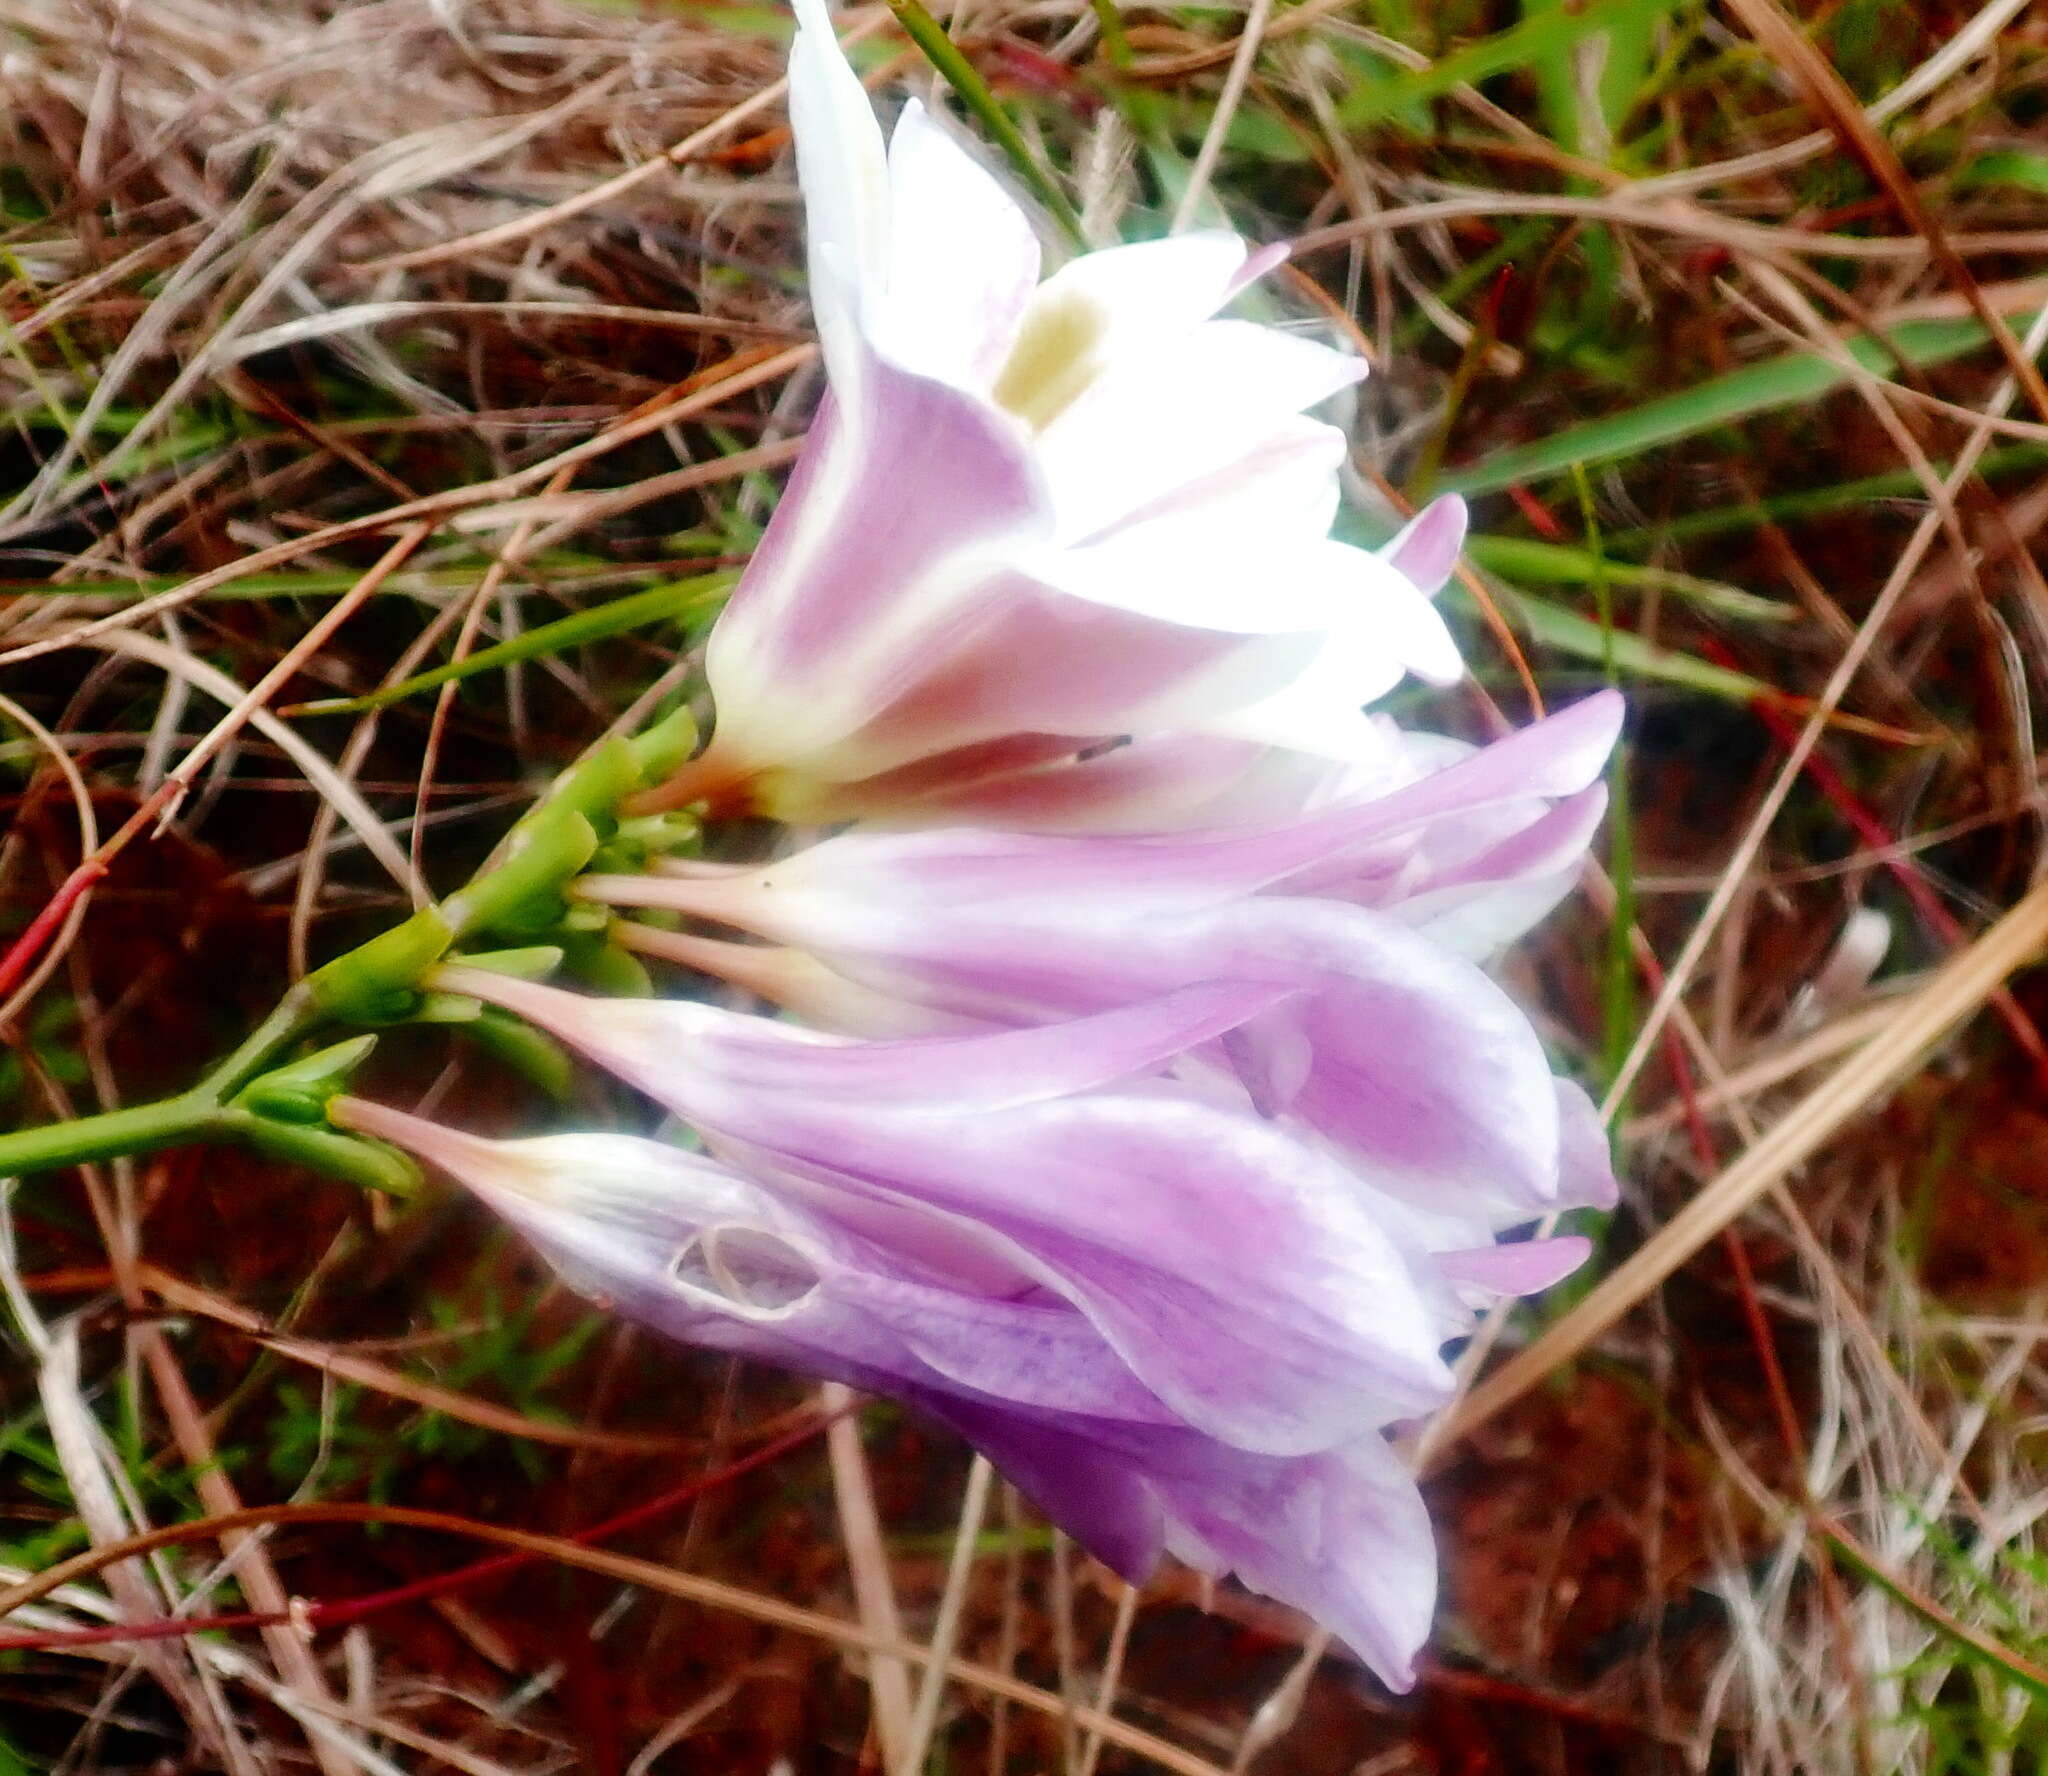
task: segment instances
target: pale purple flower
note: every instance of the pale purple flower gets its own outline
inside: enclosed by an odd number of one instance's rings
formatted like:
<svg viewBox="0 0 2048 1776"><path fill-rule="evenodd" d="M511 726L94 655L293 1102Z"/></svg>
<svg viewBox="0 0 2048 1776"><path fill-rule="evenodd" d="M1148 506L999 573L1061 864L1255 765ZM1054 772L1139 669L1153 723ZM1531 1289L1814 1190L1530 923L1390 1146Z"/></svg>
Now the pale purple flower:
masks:
<svg viewBox="0 0 2048 1776"><path fill-rule="evenodd" d="M1056 1522L1124 1576L1141 1582L1163 1551L1292 1603L1335 1631L1393 1686L1406 1687L1432 1612L1436 1572L1429 1522L1412 1479L1374 1428L1295 1454L1258 1453L1187 1419L1080 1305L1051 1287L1005 1236L902 1196L889 1216L854 1225L828 1200L759 1181L733 1166L633 1136L576 1133L523 1141L489 1141L361 1100L338 1100L336 1121L408 1148L458 1178L527 1237L569 1282L613 1310L671 1336L898 1398L940 1419L989 1456Z"/></svg>
<svg viewBox="0 0 2048 1776"><path fill-rule="evenodd" d="M1554 1078L1535 1029L1477 961L1548 909L1579 865L1602 801L1597 775L1614 737L1619 699L1603 695L1378 797L1332 804L1266 827L1113 838L955 830L844 834L765 867L721 872L686 863L648 876L591 878L585 891L613 902L663 906L774 939L775 949L645 933L644 946L737 980L819 1024L873 1034L1039 1025L1144 1002L1207 981L1267 988L1276 998L1183 1057L1179 1078L1315 1134L1342 1155L1383 1221L1397 1217L1429 1250L1486 1246L1494 1232L1558 1207L1611 1201L1613 1184L1593 1110L1578 1087Z"/></svg>
<svg viewBox="0 0 2048 1776"><path fill-rule="evenodd" d="M1288 990L1254 983L1203 985L1050 1027L883 1043L832 1037L691 1001L605 1000L470 969L445 969L439 982L524 1016L685 1120L720 1157L851 1228L886 1239L906 1209L926 1228L949 1223L966 1249L1001 1248L1011 1269L1069 1300L1181 1419L1238 1447L1279 1455L1321 1450L1441 1403L1450 1382L1438 1348L1470 1324L1461 1288L1402 1222L1378 1214L1372 1197L1334 1156L1255 1115L1186 1090L1161 1075L1170 1062L1272 1008Z"/></svg>
<svg viewBox="0 0 2048 1776"><path fill-rule="evenodd" d="M1187 738L1198 760L1253 757L1267 744L1344 757L1375 744L1360 709L1410 671L1446 682L1462 668L1428 597L1450 571L1464 517L1457 501L1440 502L1380 555L1331 540L1344 434L1301 413L1358 380L1364 363L1303 337L1215 314L1277 257L1216 231L1085 253L1040 282L1040 249L1027 216L994 178L914 101L905 107L888 148L818 0L799 0L790 107L807 210L811 295L830 386L801 461L706 653L717 723L709 749L644 806L700 801L805 821L905 812L938 795L949 808L1005 797L1021 775L1044 800L1044 771L1124 736ZM1076 814L1085 823L1108 791L1098 772ZM1123 784L1122 802L1144 789L1170 808L1165 786ZM1194 782L1185 765L1162 774L1182 796Z"/></svg>

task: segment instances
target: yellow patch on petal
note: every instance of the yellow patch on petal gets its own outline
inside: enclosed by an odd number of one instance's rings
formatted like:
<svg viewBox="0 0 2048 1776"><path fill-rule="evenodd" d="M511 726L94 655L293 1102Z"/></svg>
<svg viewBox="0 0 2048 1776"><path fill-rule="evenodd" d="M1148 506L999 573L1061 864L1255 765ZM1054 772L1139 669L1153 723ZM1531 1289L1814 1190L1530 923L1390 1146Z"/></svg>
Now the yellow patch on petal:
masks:
<svg viewBox="0 0 2048 1776"><path fill-rule="evenodd" d="M1101 350L1109 318L1101 306L1079 291L1049 296L1043 287L1026 311L1010 356L997 377L993 393L998 404L1035 430L1043 430L1081 394L1102 370Z"/></svg>

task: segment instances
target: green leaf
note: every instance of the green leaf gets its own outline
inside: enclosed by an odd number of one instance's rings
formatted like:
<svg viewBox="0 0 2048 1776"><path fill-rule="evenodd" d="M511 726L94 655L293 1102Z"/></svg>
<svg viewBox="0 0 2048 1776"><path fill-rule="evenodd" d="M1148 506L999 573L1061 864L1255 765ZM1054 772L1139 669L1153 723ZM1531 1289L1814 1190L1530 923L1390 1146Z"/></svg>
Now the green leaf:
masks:
<svg viewBox="0 0 2048 1776"><path fill-rule="evenodd" d="M733 574L721 572L651 588L533 628L509 640L357 698L324 700L300 705L291 713L302 715L348 714L380 709L429 689L689 613L711 603L732 583Z"/></svg>
<svg viewBox="0 0 2048 1776"><path fill-rule="evenodd" d="M2012 190L2032 194L2048 194L2048 156L2022 147L1987 152L1978 156L1956 174L1955 183L1959 188Z"/></svg>
<svg viewBox="0 0 2048 1776"><path fill-rule="evenodd" d="M1553 139L1566 151L1580 156L1605 158L1600 147L1633 106L1649 70L1655 21L1671 8L1661 0L1639 0L1635 6L1624 8L1601 33L1598 91L1601 129L1589 131L1581 114L1578 44L1571 36L1549 46L1531 60ZM1565 0L1523 0L1523 17L1532 21L1571 10Z"/></svg>
<svg viewBox="0 0 2048 1776"><path fill-rule="evenodd" d="M1736 370L1675 394L1647 401L1627 410L1567 428L1528 445L1495 454L1483 463L1444 474L1438 488L1469 494L1496 491L1512 483L1565 473L1575 466L1631 456L1764 413L1816 400L1848 381L1849 370L1815 353L1792 353ZM1865 334L1845 342L1850 355L1867 369L1882 375L1894 366L1893 347L1908 364L1925 367L1957 357L1986 341L1984 325L1972 319L1908 322L1892 331L1887 344Z"/></svg>
<svg viewBox="0 0 2048 1776"><path fill-rule="evenodd" d="M1653 526L1609 533L1606 540L1608 548L1639 552L1664 543L1751 529L1766 521L1795 521L1888 499L1925 500L1924 483L1914 470L1901 469L1814 489L1802 490L1660 521ZM1977 460L1976 475L1987 482L2048 468L2048 446L2021 443L1990 451ZM1933 462L1935 473L1946 477L1953 465L1945 459Z"/></svg>
<svg viewBox="0 0 2048 1776"><path fill-rule="evenodd" d="M1672 571L1598 558L1585 548L1524 538L1476 535L1467 539L1466 554L1482 568L1517 582L1551 585L1594 585L1604 581L1611 586L1666 593L1732 620L1776 624L1794 621L1800 613L1792 606L1719 582Z"/></svg>
<svg viewBox="0 0 2048 1776"><path fill-rule="evenodd" d="M1745 704L1758 697L1776 698L1778 693L1761 679L1661 646L1625 630L1604 631L1600 624L1546 600L1501 586L1495 590L1506 612L1539 642L1603 667L1609 659L1618 673L1629 677L1653 679ZM1473 609L1469 595L1454 584L1443 593L1443 600Z"/></svg>
<svg viewBox="0 0 2048 1776"><path fill-rule="evenodd" d="M1597 0L1576 12L1558 6L1535 13L1515 26L1437 59L1429 66L1363 85L1340 106L1340 118L1350 129L1377 122L1426 100L1438 97L1461 85L1475 83L1552 58L1590 35L1620 25L1636 24L1646 31L1649 21L1671 10L1677 0Z"/></svg>

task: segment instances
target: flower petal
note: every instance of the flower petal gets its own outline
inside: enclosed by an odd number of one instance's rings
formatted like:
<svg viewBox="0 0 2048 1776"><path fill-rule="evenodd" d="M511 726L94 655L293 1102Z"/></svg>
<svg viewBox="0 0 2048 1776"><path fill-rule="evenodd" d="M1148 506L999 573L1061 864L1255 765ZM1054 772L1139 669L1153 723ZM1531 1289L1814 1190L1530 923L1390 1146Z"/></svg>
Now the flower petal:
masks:
<svg viewBox="0 0 2048 1776"><path fill-rule="evenodd" d="M1312 658L1294 678L1259 702L1236 708L1220 707L1202 725L1206 730L1338 759L1372 761L1384 744L1364 706L1387 693L1407 670L1431 683L1455 683L1465 668L1442 617L1403 575L1372 553L1327 540L1285 565L1301 585L1320 587L1338 616Z"/></svg>
<svg viewBox="0 0 2048 1776"><path fill-rule="evenodd" d="M1381 553L1384 559L1426 595L1434 595L1451 577L1467 531L1469 514L1465 502L1454 494L1433 501L1411 520Z"/></svg>
<svg viewBox="0 0 2048 1776"><path fill-rule="evenodd" d="M1231 1066L1262 1111L1296 1117L1350 1155L1373 1186L1420 1201L1447 1190L1471 1201L1542 1209L1558 1187L1558 1112L1548 1060L1526 1016L1477 966L1382 915L1343 903L1268 897L1164 908L1142 878L1092 885L1085 901L1022 872L969 898L930 893L862 900L771 896L773 935L816 954L837 972L878 992L957 1016L1084 1032L1097 1020L1058 1023L1114 1005L1140 1006L1203 981L1262 986L1276 1000L1232 1024Z"/></svg>
<svg viewBox="0 0 2048 1776"><path fill-rule="evenodd" d="M1545 1291L1573 1272L1592 1254L1591 1241L1575 1235L1554 1238L1497 1243L1466 1250L1437 1253L1436 1262L1451 1281L1471 1286L1486 1295L1520 1297Z"/></svg>
<svg viewBox="0 0 2048 1776"><path fill-rule="evenodd" d="M1210 321L1184 337L1169 331L1122 354L1040 434L1038 457L1058 514L1058 534L1063 541L1083 541L1182 486L1236 462L1255 443L1364 375L1363 361L1303 338L1240 320Z"/></svg>
<svg viewBox="0 0 2048 1776"><path fill-rule="evenodd" d="M719 712L713 746L736 760L790 766L842 742L911 683L950 629L978 621L976 564L1031 545L1044 529L1044 499L1023 443L1003 416L957 388L901 370L856 341L867 370L858 407L834 401L820 417L763 539L708 642L705 666Z"/></svg>
<svg viewBox="0 0 2048 1776"><path fill-rule="evenodd" d="M905 368L987 398L996 374L1007 356L1037 280L1041 250L1028 219L1003 186L914 98L905 104L890 141L889 173L893 215L885 299L874 310L873 338L880 351Z"/></svg>
<svg viewBox="0 0 2048 1776"><path fill-rule="evenodd" d="M1560 1207L1614 1208L1620 1189L1612 1167L1611 1149L1604 1120L1586 1092L1572 1081L1557 1080L1560 1135Z"/></svg>
<svg viewBox="0 0 2048 1776"><path fill-rule="evenodd" d="M1140 1379L1185 1422L1239 1446L1286 1454L1329 1447L1366 1427L1430 1408L1448 1389L1436 1320L1404 1255L1379 1229L1344 1168L1276 1128L1183 1097L1083 1097L947 1119L837 1110L784 1101L719 1105L721 1123L695 1118L739 1165L807 1176L822 1188L815 1204L833 1214L833 1188L950 1211L1007 1238L1020 1264L1085 1314Z"/></svg>
<svg viewBox="0 0 2048 1776"><path fill-rule="evenodd" d="M1413 1661L1429 1632L1436 1594L1436 1558L1428 1514L1414 1480L1381 1438L1370 1436L1329 1454L1282 1462L1262 1461L1215 1447L1161 1439L1142 1469L1167 1515L1167 1548L1202 1571L1233 1571L1246 1585L1300 1609L1349 1645L1392 1689L1405 1690L1414 1682Z"/></svg>
<svg viewBox="0 0 2048 1776"><path fill-rule="evenodd" d="M1080 759L1071 753L973 779L939 784L929 793L865 809L852 797L845 809L871 831L897 826L927 828L952 825L1066 833L1154 831L1178 824L1201 825L1263 761L1266 751L1253 743L1203 735L1177 734L1106 749ZM1261 796L1250 804L1264 814L1270 806Z"/></svg>
<svg viewBox="0 0 2048 1776"><path fill-rule="evenodd" d="M839 46L824 0L794 0L798 26L790 56L789 103L805 205L813 306L829 369L843 398L851 395L863 371L854 343L864 312L885 289L890 221L887 165L882 137L870 101Z"/></svg>
<svg viewBox="0 0 2048 1776"><path fill-rule="evenodd" d="M1173 622L1073 596L1022 572L992 575L977 591L978 616L950 648L933 644L920 663L919 676L894 700L878 709L847 757L881 767L916 751L953 751L1011 734L1072 736L1074 750L1102 735L1183 725L1211 710L1250 702L1291 681L1316 652L1315 634L1246 634ZM1140 562L1140 572L1161 564Z"/></svg>
<svg viewBox="0 0 2048 1776"><path fill-rule="evenodd" d="M724 1126L727 1112L786 1097L834 1110L934 1112L948 1116L1038 1102L1148 1073L1285 997L1288 987L1215 979L1053 1028L1004 1029L993 1034L868 1042L829 1037L768 1019L688 1000L610 1000L477 969L450 967L436 971L437 983L511 1011L545 1029L678 1114Z"/></svg>
<svg viewBox="0 0 2048 1776"><path fill-rule="evenodd" d="M1316 1449L1396 1413L1427 1407L1447 1384L1433 1318L1401 1253L1372 1221L1344 1167L1274 1127L1176 1095L1056 1097L1226 1028L1277 997L1268 990L1207 986L1117 1014L990 1036L887 1043L841 1043L702 1005L596 1000L475 970L443 969L439 981L530 1018L686 1119L744 1171L813 1180L817 1206L872 1235L862 1201L904 1202L953 1215L1003 1238L1017 1263L1080 1309L1146 1384L1187 1421L1251 1448Z"/></svg>
<svg viewBox="0 0 2048 1776"><path fill-rule="evenodd" d="M1522 936L1550 913L1579 880L1590 843L1606 810L1607 794L1602 784L1563 800L1481 854L1453 867L1423 873L1390 909L1400 920L1468 958L1486 959Z"/></svg>
<svg viewBox="0 0 2048 1776"><path fill-rule="evenodd" d="M1164 1524L1159 1502L1127 1454L1088 1437L1072 1420L1052 1420L942 1396L927 1402L927 1410L953 1429L1011 1479L1039 1511L1130 1584L1142 1584L1155 1568L1163 1548Z"/></svg>
<svg viewBox="0 0 2048 1776"><path fill-rule="evenodd" d="M1350 603L1325 575L1301 572L1297 563L1321 547L1337 506L1336 469L1345 448L1341 433L1316 421L1294 420L1241 460L1177 489L1081 544L1043 552L1026 563L1028 571L1076 597L1176 623L1246 633L1327 630L1343 620Z"/></svg>
<svg viewBox="0 0 2048 1776"><path fill-rule="evenodd" d="M843 929L857 936L870 908L953 908L1027 894L1071 904L1102 894L1138 895L1154 910L1199 906L1267 889L1291 888L1296 877L1336 884L1368 848L1485 810L1584 791L1598 776L1617 736L1623 705L1617 694L1601 693L1385 794L1265 825L1091 837L960 828L905 832L854 831L757 870L721 877L603 878L600 892L625 903L670 906L801 946L830 945ZM1218 740L1209 756L1245 765L1253 755ZM1162 763L1157 779L1182 790L1193 788ZM1109 772L1120 753L1089 764ZM1161 754L1142 753L1147 772Z"/></svg>
<svg viewBox="0 0 2048 1776"><path fill-rule="evenodd" d="M1110 248L1077 257L1041 284L1026 309L1013 352L996 383L996 400L1036 429L1057 417L1111 365L1135 347L1163 336L1178 337L1208 318L1227 300L1246 261L1245 243L1225 231L1198 231L1154 241Z"/></svg>

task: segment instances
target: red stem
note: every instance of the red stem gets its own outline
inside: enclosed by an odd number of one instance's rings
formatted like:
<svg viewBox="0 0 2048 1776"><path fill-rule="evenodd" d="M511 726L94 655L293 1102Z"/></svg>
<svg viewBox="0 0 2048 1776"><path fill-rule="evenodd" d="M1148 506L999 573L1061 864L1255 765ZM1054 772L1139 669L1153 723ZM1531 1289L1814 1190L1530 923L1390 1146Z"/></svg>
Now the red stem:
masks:
<svg viewBox="0 0 2048 1776"><path fill-rule="evenodd" d="M304 1602L288 1612L237 1612L17 1635L0 1635L0 1652L41 1650L168 1639L203 1632L265 1627L287 1622L310 1629L342 1627L410 1603L439 1597L512 1571L545 1557L537 1552L516 1551L483 1559L449 1572L357 1598ZM822 1432L837 1414L811 1418L747 1455L616 1516L569 1535L566 1540L587 1544L648 1522L795 1449Z"/></svg>

